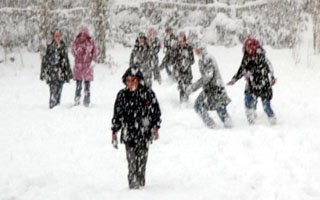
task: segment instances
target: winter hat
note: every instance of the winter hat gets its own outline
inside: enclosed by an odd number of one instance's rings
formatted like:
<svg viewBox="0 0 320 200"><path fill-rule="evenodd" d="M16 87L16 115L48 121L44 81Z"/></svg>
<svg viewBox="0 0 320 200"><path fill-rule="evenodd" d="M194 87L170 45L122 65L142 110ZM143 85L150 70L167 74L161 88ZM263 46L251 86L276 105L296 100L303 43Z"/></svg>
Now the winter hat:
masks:
<svg viewBox="0 0 320 200"><path fill-rule="evenodd" d="M60 29L56 28L54 29L52 29L51 34L53 37L54 35L54 34L58 32L59 33L62 35L62 31Z"/></svg>
<svg viewBox="0 0 320 200"><path fill-rule="evenodd" d="M138 78L139 78L141 86L142 85L144 85L144 78L142 73L139 68L139 65L138 64L134 64L134 65L128 68L122 77L122 80L125 85L126 83L126 78L129 76L134 76Z"/></svg>
<svg viewBox="0 0 320 200"><path fill-rule="evenodd" d="M167 33L172 32L172 28L170 26L166 28L165 31Z"/></svg>
<svg viewBox="0 0 320 200"><path fill-rule="evenodd" d="M138 36L139 38L142 37L146 37L145 33L143 32L139 32Z"/></svg>
<svg viewBox="0 0 320 200"><path fill-rule="evenodd" d="M79 33L77 37L80 37L81 34L85 35L87 38L90 38L89 29L85 26L84 25L79 28Z"/></svg>
<svg viewBox="0 0 320 200"><path fill-rule="evenodd" d="M246 52L250 58L255 58L258 49L262 47L261 46L258 40L251 36L250 36L244 41L243 48L243 52Z"/></svg>

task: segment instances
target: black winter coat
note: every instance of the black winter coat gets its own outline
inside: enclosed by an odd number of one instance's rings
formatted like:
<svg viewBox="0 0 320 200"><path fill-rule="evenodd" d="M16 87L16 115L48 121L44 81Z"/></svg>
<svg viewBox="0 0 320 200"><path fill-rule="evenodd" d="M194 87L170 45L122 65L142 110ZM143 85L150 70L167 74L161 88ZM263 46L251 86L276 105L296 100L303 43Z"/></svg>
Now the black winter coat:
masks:
<svg viewBox="0 0 320 200"><path fill-rule="evenodd" d="M271 64L267 58L266 60L265 51L262 49L258 49L261 50L257 54L254 60L250 60L246 53L245 53L240 66L237 73L233 76L232 80L236 81L240 79L245 76L247 82L246 84L245 93L249 93L253 94L258 97L265 99L271 100L273 95L272 88L272 83L275 79L273 73L273 69Z"/></svg>
<svg viewBox="0 0 320 200"><path fill-rule="evenodd" d="M155 94L152 90L147 88L140 85L139 89L135 91L131 91L127 88L120 90L117 96L114 107L114 113L112 121L112 132L118 132L121 128L121 141L130 146L134 146L138 145L145 144L150 140L152 133L152 128L160 128L161 118L160 120L161 113L159 105Z"/></svg>
<svg viewBox="0 0 320 200"><path fill-rule="evenodd" d="M68 56L67 49L64 42L62 40L59 47L56 42L52 40L52 43L47 46L46 54L45 55L42 59L41 67L40 80L44 80L48 83L56 81L67 82L71 79L73 78L72 71L70 67Z"/></svg>

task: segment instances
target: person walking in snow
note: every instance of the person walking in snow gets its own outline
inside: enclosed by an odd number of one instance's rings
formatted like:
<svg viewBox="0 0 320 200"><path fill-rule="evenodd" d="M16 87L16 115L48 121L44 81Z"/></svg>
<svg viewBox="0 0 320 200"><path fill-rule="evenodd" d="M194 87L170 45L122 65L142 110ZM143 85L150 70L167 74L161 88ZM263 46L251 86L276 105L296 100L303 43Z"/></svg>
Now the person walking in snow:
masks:
<svg viewBox="0 0 320 200"><path fill-rule="evenodd" d="M161 111L155 94L151 88L145 87L143 82L144 80L142 72L140 71L138 67L133 66L126 70L126 71L122 77L122 80L126 87L118 92L114 106L114 111L112 121L112 144L117 150L118 146L117 133L121 129L121 142L125 143L127 162L128 160L128 181L130 189L137 189L140 187L145 185L145 175L148 152L150 142L159 138L158 129L159 131L161 120Z"/></svg>
<svg viewBox="0 0 320 200"><path fill-rule="evenodd" d="M260 44L259 41L251 36L249 36L244 42L243 46L243 50L244 54L241 64L237 72L232 79L227 85L233 85L235 82L245 76L246 81L245 92L245 99L246 116L249 124L254 124L256 119L256 112L257 99L260 97L262 101L263 108L269 119L270 124L276 124L276 118L274 113L271 107L271 100L273 96L272 86L276 83L276 79L275 79L272 65L266 57L265 51Z"/></svg>
<svg viewBox="0 0 320 200"><path fill-rule="evenodd" d="M41 68L40 79L45 80L48 85L50 90L49 107L51 109L56 106L60 104L62 90L64 82L69 82L73 77L68 58L67 48L62 38L62 32L56 29L53 33L53 39L51 43L47 47L46 52L42 59Z"/></svg>
<svg viewBox="0 0 320 200"><path fill-rule="evenodd" d="M139 66L140 71L143 73L145 86L151 88L152 86L152 69L150 65L150 58L151 60L150 52L150 48L147 42L147 38L143 32L140 32L130 56L130 66Z"/></svg>
<svg viewBox="0 0 320 200"><path fill-rule="evenodd" d="M150 48L150 64L151 68L153 71L153 75L155 80L158 81L159 84L161 84L161 77L159 65L159 61L158 54L160 50L160 41L158 37L156 35L156 31L154 28L150 28L148 31L148 35L147 36L148 42L147 42Z"/></svg>
<svg viewBox="0 0 320 200"><path fill-rule="evenodd" d="M194 59L194 55L192 46L191 46L187 43L187 39L185 33L180 31L179 35L178 40L179 38L179 43L175 51L176 51L175 56L175 61L173 69L174 77L175 75L177 82L178 80L178 88L180 100L180 102L184 102L188 101L189 97L186 93L186 88L192 84L192 80L193 78L191 66L195 62Z"/></svg>
<svg viewBox="0 0 320 200"><path fill-rule="evenodd" d="M198 65L200 70L201 78L196 82L187 88L187 94L190 94L195 91L202 87L202 90L195 102L194 107L195 111L199 114L201 118L207 127L212 128L216 127L214 120L210 117L208 111L212 110L216 110L219 117L224 124L225 128L230 128L233 126L232 121L227 111L227 106L231 101L227 94L219 71L218 66L213 56L212 56L207 52L206 47L202 44L198 44L195 49L195 54L200 57Z"/></svg>
<svg viewBox="0 0 320 200"><path fill-rule="evenodd" d="M175 52L176 46L177 48L178 41L177 37L173 34L173 31L171 27L167 27L165 31L164 46L164 50L165 56L164 56L162 61L160 67L161 70L165 68L169 77L171 77L174 79L174 77L172 77L173 73L172 71L172 67L174 63Z"/></svg>
<svg viewBox="0 0 320 200"><path fill-rule="evenodd" d="M79 105L81 96L82 87L84 83L84 98L83 103L87 108L90 104L90 84L93 79L94 67L97 60L97 49L95 43L91 37L88 28L82 25L79 32L74 40L72 44L72 53L75 59L75 63L73 71L74 71L74 79L76 82L76 88L74 102L75 100L75 105Z"/></svg>

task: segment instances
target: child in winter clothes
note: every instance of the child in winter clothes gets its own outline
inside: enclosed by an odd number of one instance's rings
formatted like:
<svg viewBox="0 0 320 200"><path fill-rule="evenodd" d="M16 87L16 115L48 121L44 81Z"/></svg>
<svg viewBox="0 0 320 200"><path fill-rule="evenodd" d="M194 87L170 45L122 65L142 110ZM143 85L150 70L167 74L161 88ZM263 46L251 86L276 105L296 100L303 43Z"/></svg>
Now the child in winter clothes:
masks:
<svg viewBox="0 0 320 200"><path fill-rule="evenodd" d="M200 56L199 61L199 66L201 77L198 81L189 86L186 91L188 95L202 87L202 91L197 98L194 106L195 110L200 116L207 127L212 128L216 127L214 120L210 117L208 111L211 110L216 110L219 117L224 124L225 128L230 128L233 126L232 121L227 111L227 106L231 101L227 95L217 64L213 56L209 55L206 48L203 44L197 44L197 47L195 49L195 54Z"/></svg>
<svg viewBox="0 0 320 200"><path fill-rule="evenodd" d="M72 73L69 62L67 50L66 46L62 39L62 34L59 30L55 30L53 34L53 39L51 43L47 47L46 53L42 59L40 79L46 81L49 86L50 90L49 107L50 109L60 104L61 95L64 83L69 81L72 77Z"/></svg>
<svg viewBox="0 0 320 200"><path fill-rule="evenodd" d="M175 51L176 48L178 43L178 39L173 33L173 31L171 27L167 27L165 31L164 45L164 49L163 50L165 54L165 56L164 56L161 64L160 67L161 70L165 68L169 77L172 76L173 76L172 67L174 63Z"/></svg>
<svg viewBox="0 0 320 200"><path fill-rule="evenodd" d="M147 41L147 38L143 32L140 32L130 56L130 66L139 66L140 71L143 73L144 78L145 86L151 88L152 86L152 71L150 59L151 58L150 53L150 48Z"/></svg>
<svg viewBox="0 0 320 200"><path fill-rule="evenodd" d="M137 189L140 187L145 185L145 175L149 144L152 139L158 140L158 131L161 121L160 117L161 115L160 108L155 94L151 88L145 87L143 82L144 80L142 72L137 67L130 67L125 73L122 78L122 80L126 87L118 92L114 107L114 114L112 120L112 143L116 149L117 147L117 133L121 128L121 140L125 145L129 171L128 175L129 189Z"/></svg>
<svg viewBox="0 0 320 200"><path fill-rule="evenodd" d="M187 43L187 39L185 33L180 31L179 35L178 40L179 38L179 43L175 51L176 51L175 56L175 61L173 71L177 81L178 81L178 88L179 92L180 102L184 102L188 101L189 97L186 93L186 88L193 83L192 82L193 77L192 72L191 65L194 64L194 55L192 46L191 46Z"/></svg>
<svg viewBox="0 0 320 200"><path fill-rule="evenodd" d="M258 40L250 36L244 41L243 49L244 55L240 67L237 73L233 76L232 80L227 85L232 85L238 80L244 76L246 80L245 95L245 100L246 116L249 124L255 124L256 115L255 111L258 97L262 99L263 108L269 119L270 124L276 124L276 118L274 113L271 107L271 100L273 96L272 86L277 82L273 74L273 69L271 64L265 55L265 50L261 46Z"/></svg>
<svg viewBox="0 0 320 200"><path fill-rule="evenodd" d="M160 50L160 41L158 37L156 35L156 31L154 28L150 28L148 31L147 40L148 38L148 44L150 48L150 64L151 68L153 71L154 79L158 81L159 84L161 84L161 77L159 65L159 61L158 54Z"/></svg>
<svg viewBox="0 0 320 200"><path fill-rule="evenodd" d="M84 81L84 100L83 102L86 107L90 105L90 83L93 79L93 70L95 63L97 60L97 49L95 43L90 36L88 28L84 26L82 26L72 45L72 53L75 58L74 73L74 79L76 82L76 88L74 102L75 100L75 105L79 105L81 96L82 85Z"/></svg>

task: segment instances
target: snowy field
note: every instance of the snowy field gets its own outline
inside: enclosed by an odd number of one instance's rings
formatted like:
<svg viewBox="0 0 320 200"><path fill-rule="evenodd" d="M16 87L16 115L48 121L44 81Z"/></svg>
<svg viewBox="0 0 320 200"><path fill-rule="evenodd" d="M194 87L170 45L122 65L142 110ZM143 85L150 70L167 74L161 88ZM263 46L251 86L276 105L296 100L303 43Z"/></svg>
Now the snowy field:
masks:
<svg viewBox="0 0 320 200"><path fill-rule="evenodd" d="M109 52L120 67L108 68L102 65L96 66L95 79L92 85L92 104L89 109L83 106L73 107L75 83L65 84L62 95L62 104L50 111L48 107L49 87L39 80L40 64L39 55L22 51L23 65L18 53L14 63L0 63L0 200L101 200L112 199L129 200L147 199L220 200L320 200L320 95L319 91L320 81L320 58L308 56L308 64L295 65L291 50L275 50L267 47L267 56L273 64L278 81L274 88L274 97L272 105L278 119L278 125L270 126L259 102L258 107L258 122L252 126L248 126L244 113L243 93L245 81L241 80L235 85L226 89L232 101L228 108L235 125L233 129L224 129L216 114L211 112L219 127L213 130L207 129L193 110L193 103L199 92L192 94L190 101L180 106L176 84L170 82L163 70L163 85L153 84L162 110L162 126L160 130L160 139L151 146L147 168L145 188L133 191L128 189L127 178L127 163L123 144L118 151L113 149L111 143L111 122L114 101L117 93L124 86L121 81L121 77L128 65L130 50L118 47ZM229 81L239 67L242 57L241 46L233 48L210 47L209 51L216 57L224 82ZM193 65L194 81L199 77L197 65Z"/></svg>

